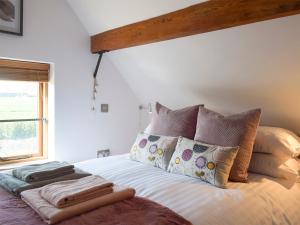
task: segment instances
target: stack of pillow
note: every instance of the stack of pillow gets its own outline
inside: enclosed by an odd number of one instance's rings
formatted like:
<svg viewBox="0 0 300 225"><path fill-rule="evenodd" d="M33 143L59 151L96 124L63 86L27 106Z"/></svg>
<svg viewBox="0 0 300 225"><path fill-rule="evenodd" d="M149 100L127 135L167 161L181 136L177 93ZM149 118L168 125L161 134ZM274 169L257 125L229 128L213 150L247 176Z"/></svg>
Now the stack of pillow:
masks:
<svg viewBox="0 0 300 225"><path fill-rule="evenodd" d="M272 127L266 127L262 126L258 128L257 135L254 146L253 151L252 158L249 167L249 171L252 172L266 175L277 178L283 178L283 179L300 181L299 177L300 175L300 160L296 157L299 157L300 153L300 139L297 135L290 131L282 128Z"/></svg>
<svg viewBox="0 0 300 225"><path fill-rule="evenodd" d="M202 105L193 106L178 110L171 110L161 104L156 103L151 122L144 132L139 134L131 150L130 155L131 159L143 162L161 168L170 172L195 177L219 187L225 188L227 184L228 180L239 182L247 182L249 165L252 156L253 148L256 138L257 128L260 136L260 131L265 128L258 128L261 112L260 108L238 114L227 116L222 115L206 108ZM251 163L251 172L264 173L260 172L261 164L256 163L257 154L255 153ZM261 152L264 158L266 153L271 153L269 148L260 148L259 160L261 160ZM299 155L296 150L292 151L290 157ZM294 166L298 165L297 160Z"/></svg>

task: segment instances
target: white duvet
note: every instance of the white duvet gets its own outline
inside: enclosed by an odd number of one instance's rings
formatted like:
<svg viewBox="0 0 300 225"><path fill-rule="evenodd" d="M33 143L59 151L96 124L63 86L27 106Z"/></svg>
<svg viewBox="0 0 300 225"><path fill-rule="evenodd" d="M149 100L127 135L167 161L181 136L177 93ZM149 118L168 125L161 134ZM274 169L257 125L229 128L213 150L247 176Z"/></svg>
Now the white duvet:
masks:
<svg viewBox="0 0 300 225"><path fill-rule="evenodd" d="M76 166L88 172L99 175L114 182L116 184L128 186L135 188L138 196L146 197L171 209L187 219L195 225L251 225L274 224L300 224L300 183L297 183L290 187L281 180L259 175L250 174L249 179L249 183L229 183L229 189L222 189L218 188L194 178L169 173L161 169L130 160L127 155L122 155L84 161L76 164Z"/></svg>

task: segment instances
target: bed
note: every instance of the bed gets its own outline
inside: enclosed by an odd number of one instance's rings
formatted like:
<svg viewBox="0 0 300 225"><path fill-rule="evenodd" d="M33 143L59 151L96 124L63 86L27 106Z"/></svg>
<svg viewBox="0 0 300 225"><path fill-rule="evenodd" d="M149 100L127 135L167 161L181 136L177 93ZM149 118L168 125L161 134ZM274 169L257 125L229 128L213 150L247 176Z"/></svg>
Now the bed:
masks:
<svg viewBox="0 0 300 225"><path fill-rule="evenodd" d="M229 189L224 189L218 188L194 178L182 175L172 174L161 169L130 160L128 154L89 160L77 163L76 166L88 172L99 175L120 185L129 186L135 188L137 196L146 197L171 209L191 222L195 225L205 224L220 225L228 224L249 225L274 224L300 224L300 182L292 185L282 180L256 174L249 174L249 183L237 183L229 182Z"/></svg>

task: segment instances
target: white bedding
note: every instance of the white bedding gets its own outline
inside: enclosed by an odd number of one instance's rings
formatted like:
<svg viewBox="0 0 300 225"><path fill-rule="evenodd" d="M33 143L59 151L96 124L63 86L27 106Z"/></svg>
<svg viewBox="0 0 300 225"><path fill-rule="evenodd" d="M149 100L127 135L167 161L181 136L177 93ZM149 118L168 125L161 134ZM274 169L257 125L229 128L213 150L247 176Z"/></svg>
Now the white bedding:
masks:
<svg viewBox="0 0 300 225"><path fill-rule="evenodd" d="M195 225L230 225L228 224L245 225L280 224L300 224L300 184L298 183L288 188L282 184L282 180L269 178L261 175L250 174L249 183L229 183L229 189L221 189L196 179L181 175L172 174L160 169L130 160L127 155L122 155L84 161L76 164L76 166L88 172L99 175L114 182L116 184L128 186L135 188L138 196L146 197L167 207L168 207L184 217Z"/></svg>

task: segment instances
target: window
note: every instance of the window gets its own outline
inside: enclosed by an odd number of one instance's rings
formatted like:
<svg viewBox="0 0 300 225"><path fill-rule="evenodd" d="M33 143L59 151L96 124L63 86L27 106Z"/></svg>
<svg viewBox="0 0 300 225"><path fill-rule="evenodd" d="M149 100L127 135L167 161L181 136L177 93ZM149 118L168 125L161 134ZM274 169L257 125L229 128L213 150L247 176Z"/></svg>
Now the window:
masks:
<svg viewBox="0 0 300 225"><path fill-rule="evenodd" d="M44 74L40 69L36 70L33 63L26 64L26 68L24 68L24 64L17 64L21 61L13 61L9 60L10 65L7 67L7 59L4 67L3 64L3 60L0 59L0 164L14 162L17 160L30 160L47 157L47 97L48 83L38 75Z"/></svg>

